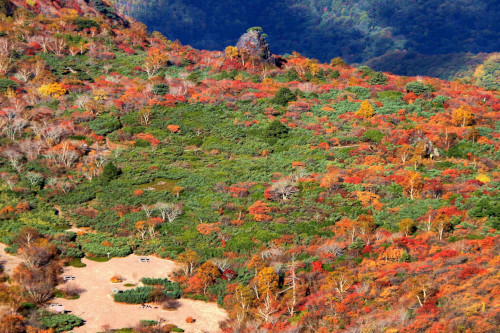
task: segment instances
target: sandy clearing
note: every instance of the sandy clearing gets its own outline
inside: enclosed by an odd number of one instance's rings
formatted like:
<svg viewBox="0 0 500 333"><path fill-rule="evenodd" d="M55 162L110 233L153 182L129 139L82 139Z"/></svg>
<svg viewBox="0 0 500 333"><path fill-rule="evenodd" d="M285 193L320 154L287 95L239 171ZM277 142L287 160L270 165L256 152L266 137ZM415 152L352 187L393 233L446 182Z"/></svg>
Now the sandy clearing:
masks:
<svg viewBox="0 0 500 333"><path fill-rule="evenodd" d="M6 274L11 275L13 270L18 264L22 262L22 260L19 256L15 256L5 252L5 249L9 246L0 242L0 265L2 265Z"/></svg>
<svg viewBox="0 0 500 333"><path fill-rule="evenodd" d="M176 263L172 261L149 256L150 262L146 263L140 262L139 258L146 258L133 255L123 258L112 258L109 262L100 263L89 260L85 258L81 260L88 266L84 268L65 267L64 274L76 277L74 281L68 282L78 286L85 290L77 300L55 299L53 303L63 304L65 310L80 317L86 321L85 325L74 330L75 333L90 333L99 332L104 324L114 329L135 326L141 319L157 320L161 318L182 328L187 332L197 333L202 332L219 332L219 322L227 318L226 312L215 304L185 299L180 300L181 305L176 311L167 311L160 308L142 309L137 305L120 304L113 301L111 294L113 289L126 290L125 283L138 283L142 277L167 277L177 268ZM125 280L121 283L116 284L110 283L110 278L116 274L122 276ZM190 324L186 323L185 319L189 316L195 318L197 322Z"/></svg>

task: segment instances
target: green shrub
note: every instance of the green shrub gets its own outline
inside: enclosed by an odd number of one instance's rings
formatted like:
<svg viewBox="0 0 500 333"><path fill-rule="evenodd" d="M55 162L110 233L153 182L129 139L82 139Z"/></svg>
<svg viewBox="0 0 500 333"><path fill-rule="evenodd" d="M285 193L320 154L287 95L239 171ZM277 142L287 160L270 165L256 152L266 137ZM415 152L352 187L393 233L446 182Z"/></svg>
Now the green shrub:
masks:
<svg viewBox="0 0 500 333"><path fill-rule="evenodd" d="M270 123L264 131L266 137L271 138L283 138L287 136L289 131L289 128L285 125L281 123L278 119L275 119L274 121Z"/></svg>
<svg viewBox="0 0 500 333"><path fill-rule="evenodd" d="M126 303L131 304L137 304L148 303L152 301L151 294L154 288L150 286L145 286L119 292L113 295L114 302Z"/></svg>
<svg viewBox="0 0 500 333"><path fill-rule="evenodd" d="M0 81L0 92L4 93L9 89L14 89L18 87L18 83L12 80L4 78L1 78Z"/></svg>
<svg viewBox="0 0 500 333"><path fill-rule="evenodd" d="M83 325L84 321L80 318L74 315L68 314L53 314L47 311L44 311L42 316L39 320L45 329L54 329L55 332L62 332L69 331L72 329Z"/></svg>
<svg viewBox="0 0 500 333"><path fill-rule="evenodd" d="M428 86L423 84L423 83L417 81L413 81L409 83L408 83L405 88L407 92L412 92L418 95L426 94L431 92L432 91L431 87Z"/></svg>
<svg viewBox="0 0 500 333"><path fill-rule="evenodd" d="M373 129L371 129L364 132L363 137L368 140L370 140L377 143L381 142L382 138L384 137L384 135L381 131Z"/></svg>
<svg viewBox="0 0 500 333"><path fill-rule="evenodd" d="M359 71L363 73L363 76L369 75L369 76L373 75L374 72L370 67L366 66L361 66L358 68L358 72Z"/></svg>
<svg viewBox="0 0 500 333"><path fill-rule="evenodd" d="M124 237L111 237L107 235L103 234L95 234L86 234L78 237L77 240L81 246L82 250L86 253L96 256L101 257L107 257L109 252L110 257L123 257L128 255L133 252L128 244L130 238Z"/></svg>
<svg viewBox="0 0 500 333"><path fill-rule="evenodd" d="M386 83L388 79L386 75L381 72L375 72L370 79L369 83L372 85L382 85Z"/></svg>
<svg viewBox="0 0 500 333"><path fill-rule="evenodd" d="M99 135L105 135L121 128L121 124L119 120L114 116L109 115L111 114L104 114L97 117L90 122L89 127L93 132Z"/></svg>
<svg viewBox="0 0 500 333"><path fill-rule="evenodd" d="M276 93L273 99L272 100L273 103L278 105L285 106L291 101L295 101L297 98L291 90L285 87L281 87Z"/></svg>
<svg viewBox="0 0 500 333"><path fill-rule="evenodd" d="M110 181L118 178L121 172L112 162L108 162L103 168L103 171L100 177L103 181L108 182Z"/></svg>
<svg viewBox="0 0 500 333"><path fill-rule="evenodd" d="M75 23L77 26L77 30L80 31L94 27L98 29L100 28L100 24L96 21L92 19L82 18L83 17L79 17L75 19Z"/></svg>
<svg viewBox="0 0 500 333"><path fill-rule="evenodd" d="M160 84L155 84L152 89L152 93L155 95L164 95L168 93L169 91L169 87L167 84L163 83L158 83Z"/></svg>

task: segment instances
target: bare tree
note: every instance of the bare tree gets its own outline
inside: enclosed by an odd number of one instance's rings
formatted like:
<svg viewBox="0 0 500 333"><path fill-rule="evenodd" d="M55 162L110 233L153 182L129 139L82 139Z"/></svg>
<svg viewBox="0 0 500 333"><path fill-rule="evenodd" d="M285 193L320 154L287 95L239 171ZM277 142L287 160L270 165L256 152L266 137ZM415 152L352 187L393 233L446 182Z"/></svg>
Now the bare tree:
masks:
<svg viewBox="0 0 500 333"><path fill-rule="evenodd" d="M290 316L293 316L295 312L295 307L297 303L297 287L299 280L296 273L296 269L297 267L295 261L295 256L293 256L292 259L291 263L287 266L288 270L288 275L285 279L285 283L288 287L283 291L281 292L291 291L291 298L290 303L288 306L288 311Z"/></svg>
<svg viewBox="0 0 500 333"><path fill-rule="evenodd" d="M8 38L4 37L2 38L0 38L0 55L1 55L9 57L13 48L13 44L12 43Z"/></svg>
<svg viewBox="0 0 500 333"><path fill-rule="evenodd" d="M272 314L276 313L278 311L271 297L270 293L267 293L261 305L257 310L257 315L262 318L264 322L269 322L271 318Z"/></svg>
<svg viewBox="0 0 500 333"><path fill-rule="evenodd" d="M11 64L11 60L8 56L1 54L0 55L0 73L4 73L8 71Z"/></svg>
<svg viewBox="0 0 500 333"><path fill-rule="evenodd" d="M227 258L216 258L211 260L213 264L219 268L219 270L223 272L224 271L230 267L230 265Z"/></svg>
<svg viewBox="0 0 500 333"><path fill-rule="evenodd" d="M24 140L19 143L19 145L21 150L29 160L35 160L40 154L44 146L43 142L38 140Z"/></svg>
<svg viewBox="0 0 500 333"><path fill-rule="evenodd" d="M80 96L75 100L75 105L82 109L86 107L86 106L91 100L90 96L89 96L85 94Z"/></svg>
<svg viewBox="0 0 500 333"><path fill-rule="evenodd" d="M37 186L42 184L44 179L43 175L39 174L41 173L33 172L27 172L26 174L26 178L29 180L32 186Z"/></svg>
<svg viewBox="0 0 500 333"><path fill-rule="evenodd" d="M67 44L63 39L59 38L53 38L49 44L49 48L56 56L60 56L64 55L64 52L66 48Z"/></svg>
<svg viewBox="0 0 500 333"><path fill-rule="evenodd" d="M6 122L2 128L2 132L6 134L8 138L12 141L14 141L17 135L26 127L27 123L25 119L15 117L17 114L13 109L11 113L7 113L9 119L12 114L14 114L14 118L10 121Z"/></svg>
<svg viewBox="0 0 500 333"><path fill-rule="evenodd" d="M1 176L1 177L5 183L6 183L10 190L12 190L13 189L15 184L16 184L18 180L17 176L15 176L3 173Z"/></svg>
<svg viewBox="0 0 500 333"><path fill-rule="evenodd" d="M154 205L154 209L158 210L160 213L163 220L168 220L170 223L174 221L178 216L182 214L182 209L181 205L178 204L168 203L159 202Z"/></svg>
<svg viewBox="0 0 500 333"><path fill-rule="evenodd" d="M7 149L5 150L4 150L3 154L8 160L17 172L20 172L22 168L23 164L22 163L22 154L21 154L17 151L13 149Z"/></svg>
<svg viewBox="0 0 500 333"><path fill-rule="evenodd" d="M49 152L49 156L53 157L57 161L61 164L68 168L72 166L75 161L79 159L79 155L73 148L72 150L68 142L63 142L59 150L53 150Z"/></svg>
<svg viewBox="0 0 500 333"><path fill-rule="evenodd" d="M148 219L149 218L150 218L154 209L152 209L154 208L148 205L143 204L142 203L141 208L145 213Z"/></svg>
<svg viewBox="0 0 500 333"><path fill-rule="evenodd" d="M293 186L291 182L284 180L285 181L280 181L276 183L271 186L271 190L277 195L281 196L282 201L283 200L288 200L290 196L299 191L295 186Z"/></svg>

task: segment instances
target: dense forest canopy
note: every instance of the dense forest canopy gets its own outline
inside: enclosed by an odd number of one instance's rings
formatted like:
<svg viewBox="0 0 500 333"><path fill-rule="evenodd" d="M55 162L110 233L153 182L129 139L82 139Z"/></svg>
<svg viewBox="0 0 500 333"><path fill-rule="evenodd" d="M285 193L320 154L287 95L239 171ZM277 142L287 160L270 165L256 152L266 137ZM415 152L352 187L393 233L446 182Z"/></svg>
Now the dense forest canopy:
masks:
<svg viewBox="0 0 500 333"><path fill-rule="evenodd" d="M278 2L259 0L252 1L218 0L155 0L151 1L117 0L118 5L127 13L147 25L150 31L160 31L169 38L178 39L197 48L219 50L235 43L237 39L248 27L261 26L269 35L269 40L274 52L281 54L296 51L324 62L338 55L350 63L362 63L395 50L404 50L420 54L433 55L438 54L495 52L500 50L500 3L494 0L480 1L459 0L455 1L428 0L424 1L403 0L399 1L377 0L286 0ZM378 69L403 74L425 74L426 66L418 73L402 67L394 69L392 60L378 64ZM435 63L445 59L434 58Z"/></svg>

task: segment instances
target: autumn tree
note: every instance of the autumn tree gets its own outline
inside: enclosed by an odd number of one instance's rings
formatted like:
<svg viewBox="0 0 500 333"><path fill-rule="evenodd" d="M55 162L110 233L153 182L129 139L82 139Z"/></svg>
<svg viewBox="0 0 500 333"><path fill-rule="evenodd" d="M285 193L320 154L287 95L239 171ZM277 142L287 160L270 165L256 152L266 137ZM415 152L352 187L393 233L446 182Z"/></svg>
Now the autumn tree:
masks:
<svg viewBox="0 0 500 333"><path fill-rule="evenodd" d="M347 268L341 268L337 270L328 274L325 287L334 289L337 293L339 295L340 299L344 299L344 294L348 292L348 291L354 283L354 276Z"/></svg>
<svg viewBox="0 0 500 333"><path fill-rule="evenodd" d="M234 302L235 302L233 310L238 321L240 325L248 314L254 298L252 291L249 287L239 284L238 285L235 290L234 295Z"/></svg>
<svg viewBox="0 0 500 333"><path fill-rule="evenodd" d="M415 226L415 222L411 219L409 218L405 218L398 223L399 229L402 233L403 231L406 237L407 236L411 233Z"/></svg>
<svg viewBox="0 0 500 333"><path fill-rule="evenodd" d="M177 260L178 262L182 264L182 268L185 275L187 276L191 275L195 267L199 262L200 258L196 252L192 250L188 250L178 255Z"/></svg>
<svg viewBox="0 0 500 333"><path fill-rule="evenodd" d="M433 288L433 282L432 278L428 275L420 275L412 278L408 280L411 289L411 293L416 297L418 301L420 306L423 307L426 302L431 295Z"/></svg>
<svg viewBox="0 0 500 333"><path fill-rule="evenodd" d="M202 287L203 293L205 294L208 287L212 285L216 282L217 279L221 277L221 274L218 268L212 262L208 261L207 261L199 267L195 277L197 278Z"/></svg>
<svg viewBox="0 0 500 333"><path fill-rule="evenodd" d="M423 187L423 183L421 174L417 172L409 171L406 175L403 181L402 185L404 189L405 194L409 196L411 200L413 200L418 197Z"/></svg>
<svg viewBox="0 0 500 333"><path fill-rule="evenodd" d="M438 231L440 241L442 238L443 234L447 229L451 227L450 218L448 215L441 213L433 219L432 224L432 225L436 231Z"/></svg>
<svg viewBox="0 0 500 333"><path fill-rule="evenodd" d="M172 222L179 216L182 214L182 206L179 204L169 203L159 202L154 205L155 209L159 211L161 216L164 221L167 220L171 223Z"/></svg>
<svg viewBox="0 0 500 333"><path fill-rule="evenodd" d="M239 57L239 53L237 48L233 46L227 46L225 49L225 55L227 59L236 59Z"/></svg>
<svg viewBox="0 0 500 333"><path fill-rule="evenodd" d="M253 215L255 221L260 222L264 222L269 221L273 218L271 216L267 215L271 210L265 203L259 200L253 204L253 205L248 208L248 212L252 215Z"/></svg>
<svg viewBox="0 0 500 333"><path fill-rule="evenodd" d="M54 83L43 85L38 89L39 92L42 97L52 97L56 98L66 94L66 90L60 83L54 82Z"/></svg>
<svg viewBox="0 0 500 333"><path fill-rule="evenodd" d="M275 272L273 268L269 267L265 267L258 273L257 278L257 283L259 295L259 298L264 297L268 294L274 294L278 287L279 280L279 276Z"/></svg>
<svg viewBox="0 0 500 333"><path fill-rule="evenodd" d="M157 74L160 69L166 65L168 61L168 55L161 50L157 48L153 48L148 51L146 59L143 67L145 72L148 74L148 78L151 78Z"/></svg>
<svg viewBox="0 0 500 333"><path fill-rule="evenodd" d="M361 103L360 107L357 112L356 110L356 115L362 118L370 118L373 116L374 112L374 110L370 103L366 100Z"/></svg>
<svg viewBox="0 0 500 333"><path fill-rule="evenodd" d="M452 111L452 117L453 123L457 126L459 126L464 127L472 124L474 120L474 117L471 110L470 106L466 105L462 105L462 106Z"/></svg>

